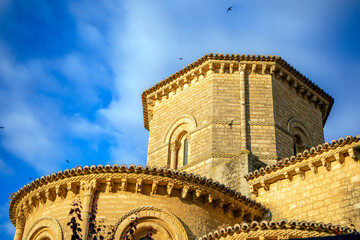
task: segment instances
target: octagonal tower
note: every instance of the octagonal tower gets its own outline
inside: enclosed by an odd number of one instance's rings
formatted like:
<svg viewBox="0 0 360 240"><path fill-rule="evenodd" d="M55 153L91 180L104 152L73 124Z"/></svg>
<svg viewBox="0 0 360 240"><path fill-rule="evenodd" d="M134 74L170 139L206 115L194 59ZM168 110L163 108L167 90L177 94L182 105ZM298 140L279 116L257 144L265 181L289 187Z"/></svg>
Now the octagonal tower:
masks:
<svg viewBox="0 0 360 240"><path fill-rule="evenodd" d="M248 188L244 176L249 172L263 166L275 163L279 159L293 155L303 150L324 142L323 127L333 104L333 98L279 57L273 56L257 56L211 54L206 55L145 91L142 95L144 119L144 126L149 132L149 139L147 164L151 166L163 166L207 176L248 195Z"/></svg>

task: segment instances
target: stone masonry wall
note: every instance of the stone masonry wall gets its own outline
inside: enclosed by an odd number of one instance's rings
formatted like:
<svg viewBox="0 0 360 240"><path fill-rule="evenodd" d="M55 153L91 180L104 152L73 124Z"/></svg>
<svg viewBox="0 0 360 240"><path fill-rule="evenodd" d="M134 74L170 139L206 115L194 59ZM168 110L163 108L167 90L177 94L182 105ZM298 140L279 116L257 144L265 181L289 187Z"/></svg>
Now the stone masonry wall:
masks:
<svg viewBox="0 0 360 240"><path fill-rule="evenodd" d="M271 210L273 220L279 220L283 218L301 220L338 224L344 226L349 226L353 224L360 230L360 171L359 162L352 159L349 155L345 155L343 164L342 165L332 157L331 161L331 170L329 171L323 166L318 166L318 173L315 174L311 171L306 171L303 180L297 175L294 176L291 182L287 179L280 180L269 185L269 190L265 192L264 188L259 188L258 197L253 198Z"/></svg>
<svg viewBox="0 0 360 240"><path fill-rule="evenodd" d="M281 128L276 127L276 151L279 158L289 157L294 155L293 146L293 137L281 129L287 130L288 123L291 118L295 118L301 121L310 135L312 143L307 148L313 147L324 142L323 128L321 111L312 103L306 100L286 83L281 80L273 78L272 85L273 83L274 112L275 124Z"/></svg>

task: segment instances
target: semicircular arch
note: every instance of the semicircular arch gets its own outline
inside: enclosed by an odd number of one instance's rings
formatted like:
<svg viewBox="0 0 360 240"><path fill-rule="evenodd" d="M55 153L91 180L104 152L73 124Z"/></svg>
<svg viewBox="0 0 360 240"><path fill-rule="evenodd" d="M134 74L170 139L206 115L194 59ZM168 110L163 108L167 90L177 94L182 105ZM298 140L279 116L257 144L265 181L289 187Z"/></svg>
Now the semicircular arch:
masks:
<svg viewBox="0 0 360 240"><path fill-rule="evenodd" d="M305 138L306 145L310 146L309 147L313 146L313 142L310 133L302 122L302 121L297 118L293 117L295 118L290 118L287 125L287 130L291 133L295 135L297 133L301 133L302 137ZM300 130L297 130L298 129Z"/></svg>
<svg viewBox="0 0 360 240"><path fill-rule="evenodd" d="M41 217L36 221L32 224L29 230L24 239L27 240L44 239L48 238L52 240L63 240L63 232L61 226L57 220L55 218L51 217Z"/></svg>
<svg viewBox="0 0 360 240"><path fill-rule="evenodd" d="M194 117L190 115L186 114L184 115L183 115L179 118L173 122L173 123L168 129L165 136L164 143L169 143L172 136L176 129L183 125L187 124L186 128L187 132L189 132L193 130L197 127L197 123Z"/></svg>
<svg viewBox="0 0 360 240"><path fill-rule="evenodd" d="M186 231L184 227L180 221L175 215L168 211L163 209L150 206L141 206L143 207L136 208L129 211L119 218L114 225L115 239L121 239L121 238L129 227L132 219L137 215L138 217L138 224L137 229L134 234L136 235L140 234L145 233L145 229L150 226L154 231L158 232L159 236L169 236L163 239L188 240L188 236Z"/></svg>

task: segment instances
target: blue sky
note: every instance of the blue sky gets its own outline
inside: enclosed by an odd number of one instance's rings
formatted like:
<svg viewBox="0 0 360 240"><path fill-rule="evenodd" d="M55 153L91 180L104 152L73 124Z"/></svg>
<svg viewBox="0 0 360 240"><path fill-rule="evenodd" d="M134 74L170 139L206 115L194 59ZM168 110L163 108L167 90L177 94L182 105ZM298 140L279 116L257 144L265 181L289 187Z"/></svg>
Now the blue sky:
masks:
<svg viewBox="0 0 360 240"><path fill-rule="evenodd" d="M0 0L0 126L5 126L0 131L0 180L3 186L0 196L0 226L8 235L5 239L13 237L14 229L8 218L9 195L33 179L77 165L108 164L146 164L147 142L148 133L143 127L141 95L143 91L207 53L271 54L280 56L335 98L335 103L324 129L326 141L360 133L359 89L360 85L360 1L304 0L243 0L239 1L223 0L140 1L40 0ZM225 13L228 6L233 6L232 11Z"/></svg>

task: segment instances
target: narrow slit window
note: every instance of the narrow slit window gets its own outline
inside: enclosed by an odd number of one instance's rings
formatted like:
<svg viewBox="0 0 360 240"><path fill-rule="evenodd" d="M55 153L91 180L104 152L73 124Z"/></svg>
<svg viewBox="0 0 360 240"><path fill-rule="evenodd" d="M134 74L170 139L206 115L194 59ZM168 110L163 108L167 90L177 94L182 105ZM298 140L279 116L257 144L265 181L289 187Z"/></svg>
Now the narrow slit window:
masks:
<svg viewBox="0 0 360 240"><path fill-rule="evenodd" d="M184 141L184 151L183 160L183 164L184 166L188 164L188 141L186 138Z"/></svg>

